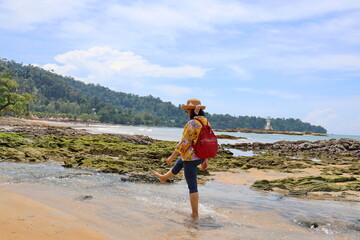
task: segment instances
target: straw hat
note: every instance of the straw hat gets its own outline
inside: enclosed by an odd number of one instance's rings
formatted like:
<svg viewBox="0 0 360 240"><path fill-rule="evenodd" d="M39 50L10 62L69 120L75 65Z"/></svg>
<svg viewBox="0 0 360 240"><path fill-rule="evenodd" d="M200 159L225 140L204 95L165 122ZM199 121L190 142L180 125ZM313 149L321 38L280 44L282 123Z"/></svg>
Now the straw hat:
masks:
<svg viewBox="0 0 360 240"><path fill-rule="evenodd" d="M182 105L181 107L183 110L194 109L195 109L195 113L198 114L200 110L201 109L205 109L206 107L201 105L201 104L200 100L195 98L192 98L188 100L186 105Z"/></svg>

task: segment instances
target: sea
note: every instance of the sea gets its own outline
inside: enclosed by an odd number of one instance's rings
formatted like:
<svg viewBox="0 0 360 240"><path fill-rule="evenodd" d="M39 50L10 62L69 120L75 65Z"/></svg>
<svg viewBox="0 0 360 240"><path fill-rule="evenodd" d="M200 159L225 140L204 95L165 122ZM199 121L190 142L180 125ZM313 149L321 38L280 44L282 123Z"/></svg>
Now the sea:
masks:
<svg viewBox="0 0 360 240"><path fill-rule="evenodd" d="M130 135L145 135L151 137L155 139L173 141L179 141L183 130L182 128L162 127L134 126L121 125L111 124L95 124L87 125L79 123L53 122L49 122L50 124L58 126L66 126L71 127L77 129L83 129L95 134L98 133L121 134ZM304 140L311 141L324 140L345 138L349 138L353 139L360 140L360 136L356 135L348 135L330 134L326 136L302 135L269 134L244 133L236 132L222 132L220 131L215 134L225 134L234 136L239 137L243 137L246 139L233 140L229 140L219 139L219 143L228 143L233 144L239 142L264 142L269 143L286 140L287 141L293 141Z"/></svg>
<svg viewBox="0 0 360 240"><path fill-rule="evenodd" d="M303 239L356 240L360 239L360 203L329 200L316 200L291 197L280 193L257 191L246 185L209 181L199 185L199 208L200 218L195 220L190 217L191 212L186 182L182 181L173 184L135 183L121 181L122 175L101 173L92 170L63 168L58 162L32 164L7 162L0 162L0 185L13 191L53 207L72 214L85 221L88 225L112 240L127 239L148 239L152 240L179 239L199 240L218 239L268 239L272 240L287 239ZM97 124L88 126L79 124L53 123L55 125L69 126L78 129L84 129L93 133L104 133L138 135L146 135L156 139L178 141L183 129L177 128ZM284 140L294 141L303 140L315 141L336 138L352 138L360 140L359 136L330 135L325 137L321 136L302 136L271 134L223 133L246 138L238 140L220 140L220 143L253 142L273 142Z"/></svg>

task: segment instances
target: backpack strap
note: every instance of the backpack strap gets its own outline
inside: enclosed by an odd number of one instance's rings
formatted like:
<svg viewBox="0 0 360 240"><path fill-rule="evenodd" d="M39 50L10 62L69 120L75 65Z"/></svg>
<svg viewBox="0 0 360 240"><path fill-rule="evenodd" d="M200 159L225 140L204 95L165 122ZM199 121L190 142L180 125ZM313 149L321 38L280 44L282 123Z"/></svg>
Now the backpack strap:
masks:
<svg viewBox="0 0 360 240"><path fill-rule="evenodd" d="M201 119L198 119L194 118L193 120L200 122L200 123L202 126L202 127L206 126L202 123L203 122L199 120ZM207 120L207 125L208 127L209 123Z"/></svg>
<svg viewBox="0 0 360 240"><path fill-rule="evenodd" d="M204 125L201 120L194 118L192 119L195 121L200 122L201 126L204 127ZM199 135L198 135L195 141L196 142L197 142ZM195 143L192 143L192 147L194 144ZM201 129L202 129L202 128L201 127ZM200 129L200 131L201 131L201 130Z"/></svg>

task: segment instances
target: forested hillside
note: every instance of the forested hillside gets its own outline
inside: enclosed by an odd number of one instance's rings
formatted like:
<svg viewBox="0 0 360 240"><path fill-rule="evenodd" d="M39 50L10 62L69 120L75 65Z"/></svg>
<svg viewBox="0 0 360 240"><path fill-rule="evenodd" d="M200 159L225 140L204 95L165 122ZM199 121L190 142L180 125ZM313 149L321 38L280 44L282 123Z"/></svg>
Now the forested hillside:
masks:
<svg viewBox="0 0 360 240"><path fill-rule="evenodd" d="M34 96L35 100L29 104L29 108L27 112L40 117L65 117L73 119L89 119L98 120L102 122L123 124L169 126L178 127L182 127L186 122L187 117L183 110L169 102L164 102L160 99L152 96L141 96L120 92L116 92L100 85L88 84L76 80L71 77L62 76L35 66L25 65L4 59L0 59L0 74L5 72L20 85L16 92L20 94L28 93ZM206 114L211 122L213 127L218 129L227 128L264 128L266 122L265 118L258 117L240 116L236 117L226 114ZM300 131L308 131L320 133L326 133L326 129L320 126L314 126L308 123L305 123L298 119L291 119L277 118L272 120L272 127L277 130ZM1 114L6 114L6 110L0 113Z"/></svg>

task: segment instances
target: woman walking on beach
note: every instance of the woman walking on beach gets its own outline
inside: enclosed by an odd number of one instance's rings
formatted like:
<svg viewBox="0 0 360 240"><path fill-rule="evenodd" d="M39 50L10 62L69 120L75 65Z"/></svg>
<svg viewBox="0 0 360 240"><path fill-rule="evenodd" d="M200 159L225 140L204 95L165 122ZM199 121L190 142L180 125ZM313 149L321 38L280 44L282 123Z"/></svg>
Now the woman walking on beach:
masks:
<svg viewBox="0 0 360 240"><path fill-rule="evenodd" d="M167 164L171 165L175 158L179 155L182 155L177 160L175 164L166 174L162 175L155 171L152 172L160 181L160 182L165 184L166 180L176 175L184 168L184 173L189 190L189 194L192 211L192 218L198 218L198 200L199 198L197 186L197 166L202 164L202 170L207 170L207 163L206 159L200 159L195 153L193 146L197 141L202 126L210 125L204 115L205 106L202 106L200 100L193 98L187 101L187 104L181 107L190 117L190 121L187 122L184 128L182 137L176 148L170 157L166 160Z"/></svg>

